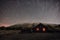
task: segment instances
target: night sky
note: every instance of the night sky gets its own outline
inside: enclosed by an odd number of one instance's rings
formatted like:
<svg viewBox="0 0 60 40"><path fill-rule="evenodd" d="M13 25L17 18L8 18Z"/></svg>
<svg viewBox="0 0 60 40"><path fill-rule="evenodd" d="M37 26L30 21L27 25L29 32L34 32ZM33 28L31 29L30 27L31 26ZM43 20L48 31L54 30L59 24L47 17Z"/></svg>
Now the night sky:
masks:
<svg viewBox="0 0 60 40"><path fill-rule="evenodd" d="M47 23L56 24L60 24L60 1L58 0L0 0L0 26L6 26L14 24L25 23L40 23L38 22Z"/></svg>

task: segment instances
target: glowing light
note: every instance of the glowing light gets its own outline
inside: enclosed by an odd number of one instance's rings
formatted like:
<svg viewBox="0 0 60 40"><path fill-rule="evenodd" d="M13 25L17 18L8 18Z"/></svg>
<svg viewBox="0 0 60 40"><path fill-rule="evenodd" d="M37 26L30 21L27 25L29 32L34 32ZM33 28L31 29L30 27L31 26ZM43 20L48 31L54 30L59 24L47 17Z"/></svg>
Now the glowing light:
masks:
<svg viewBox="0 0 60 40"><path fill-rule="evenodd" d="M6 24L0 24L0 26L3 26L8 27L10 25Z"/></svg>
<svg viewBox="0 0 60 40"><path fill-rule="evenodd" d="M41 29L37 28L35 29L38 31Z"/></svg>
<svg viewBox="0 0 60 40"><path fill-rule="evenodd" d="M43 27L43 31L46 31L45 27L44 29Z"/></svg>

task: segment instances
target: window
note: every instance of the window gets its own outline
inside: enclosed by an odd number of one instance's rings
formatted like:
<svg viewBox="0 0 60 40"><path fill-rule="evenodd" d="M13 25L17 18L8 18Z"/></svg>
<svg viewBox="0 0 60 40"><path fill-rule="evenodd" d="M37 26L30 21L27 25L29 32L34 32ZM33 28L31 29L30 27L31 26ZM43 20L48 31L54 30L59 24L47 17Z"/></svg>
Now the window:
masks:
<svg viewBox="0 0 60 40"><path fill-rule="evenodd" d="M46 31L46 28L43 28L43 31Z"/></svg>
<svg viewBox="0 0 60 40"><path fill-rule="evenodd" d="M41 29L37 28L36 27L36 31L39 31Z"/></svg>

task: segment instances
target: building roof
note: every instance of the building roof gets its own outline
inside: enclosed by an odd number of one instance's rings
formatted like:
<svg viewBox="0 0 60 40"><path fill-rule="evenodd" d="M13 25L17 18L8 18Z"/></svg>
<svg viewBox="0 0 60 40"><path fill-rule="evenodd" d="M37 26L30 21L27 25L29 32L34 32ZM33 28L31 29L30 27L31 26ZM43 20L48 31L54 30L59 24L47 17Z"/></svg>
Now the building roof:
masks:
<svg viewBox="0 0 60 40"><path fill-rule="evenodd" d="M41 27L39 28L46 27L44 24L40 23L36 26L34 27Z"/></svg>

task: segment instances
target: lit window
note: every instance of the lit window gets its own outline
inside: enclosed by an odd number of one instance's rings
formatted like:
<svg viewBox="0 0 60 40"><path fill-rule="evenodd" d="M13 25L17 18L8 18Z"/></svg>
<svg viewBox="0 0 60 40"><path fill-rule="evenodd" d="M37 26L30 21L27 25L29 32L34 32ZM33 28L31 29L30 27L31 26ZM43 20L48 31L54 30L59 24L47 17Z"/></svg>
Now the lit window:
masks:
<svg viewBox="0 0 60 40"><path fill-rule="evenodd" d="M38 31L41 29L37 28L35 29Z"/></svg>
<svg viewBox="0 0 60 40"><path fill-rule="evenodd" d="M44 29L43 27L43 31L46 31L45 27Z"/></svg>

